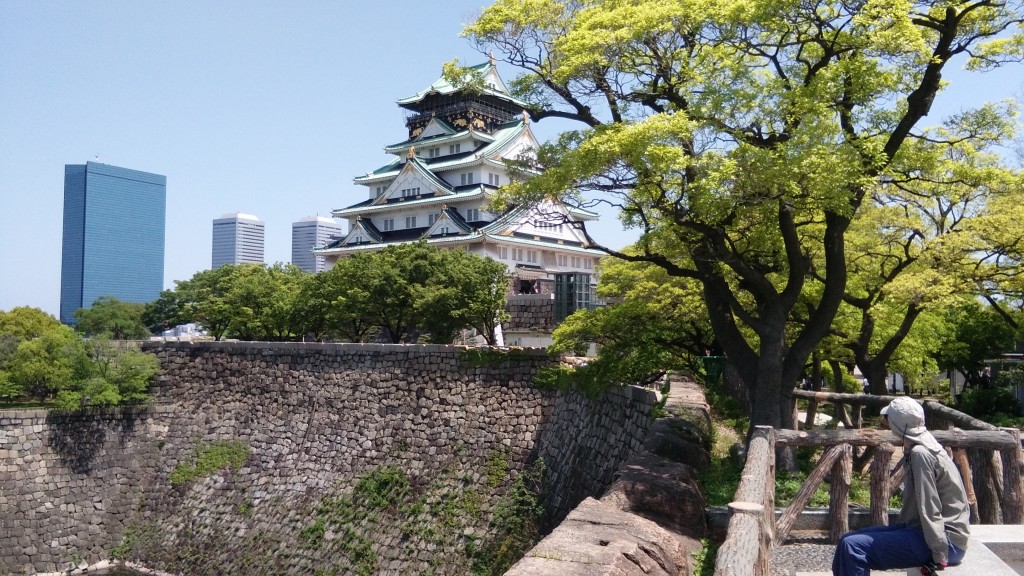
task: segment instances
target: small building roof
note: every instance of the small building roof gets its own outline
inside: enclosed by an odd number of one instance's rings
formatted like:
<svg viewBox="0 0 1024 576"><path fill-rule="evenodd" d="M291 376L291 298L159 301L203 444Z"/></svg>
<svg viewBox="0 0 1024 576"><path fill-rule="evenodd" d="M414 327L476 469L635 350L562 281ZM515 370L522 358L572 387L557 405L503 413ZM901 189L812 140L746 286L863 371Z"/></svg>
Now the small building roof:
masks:
<svg viewBox="0 0 1024 576"><path fill-rule="evenodd" d="M232 213L227 213L216 219L217 220L243 220L257 222L262 223L263 221L256 216L249 214L238 212Z"/></svg>

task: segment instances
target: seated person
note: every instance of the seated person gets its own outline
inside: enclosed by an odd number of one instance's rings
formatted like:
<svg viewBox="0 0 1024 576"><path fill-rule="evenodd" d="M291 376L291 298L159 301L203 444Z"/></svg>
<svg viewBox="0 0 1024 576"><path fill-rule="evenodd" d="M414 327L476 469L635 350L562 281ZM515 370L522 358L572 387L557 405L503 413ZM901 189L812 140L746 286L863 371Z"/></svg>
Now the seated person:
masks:
<svg viewBox="0 0 1024 576"><path fill-rule="evenodd" d="M867 576L873 568L880 570L926 566L936 569L960 563L965 553L969 536L969 508L965 491L958 469L924 424L924 411L919 403L908 397L898 397L881 411L894 434L903 440L905 473L903 491L903 504L898 525L871 527L845 534L837 545L833 562L833 576Z"/></svg>

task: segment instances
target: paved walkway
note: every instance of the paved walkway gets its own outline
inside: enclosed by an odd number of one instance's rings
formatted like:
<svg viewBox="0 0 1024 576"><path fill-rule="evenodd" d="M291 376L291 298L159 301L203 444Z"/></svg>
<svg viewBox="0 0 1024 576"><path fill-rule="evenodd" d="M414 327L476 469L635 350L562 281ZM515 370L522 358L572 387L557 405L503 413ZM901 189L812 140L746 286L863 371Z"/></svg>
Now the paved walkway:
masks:
<svg viewBox="0 0 1024 576"><path fill-rule="evenodd" d="M972 527L972 537L964 563L960 566L948 568L941 573L946 576L1013 576L1024 573L1024 525L981 525ZM831 562L835 547L827 543L827 538L815 533L805 535L795 534L792 542L774 549L771 562L771 576L831 576ZM872 571L872 576L904 576L917 573L906 570Z"/></svg>

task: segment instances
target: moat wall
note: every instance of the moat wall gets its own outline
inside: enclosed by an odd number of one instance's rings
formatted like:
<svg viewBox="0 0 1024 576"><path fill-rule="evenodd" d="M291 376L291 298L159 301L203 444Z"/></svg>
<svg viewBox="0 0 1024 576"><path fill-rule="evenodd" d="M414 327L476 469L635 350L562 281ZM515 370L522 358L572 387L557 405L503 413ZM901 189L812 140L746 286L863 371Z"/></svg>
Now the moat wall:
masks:
<svg viewBox="0 0 1024 576"><path fill-rule="evenodd" d="M593 401L579 394L537 389L532 382L538 371L557 362L540 350L493 351L432 346L215 343L160 343L147 346L162 359L153 408L135 412L58 417L41 411L0 413L0 574L49 572L124 554L161 569L195 575L223 573L300 574L465 574L481 549L494 544L496 522L508 508L510 487L523 470L544 464L547 522L556 523L586 496L595 496L609 483L617 465L640 449L655 398L653 392L629 388ZM197 451L229 441L239 441L250 450L242 466L175 485L171 473L195 462Z"/></svg>

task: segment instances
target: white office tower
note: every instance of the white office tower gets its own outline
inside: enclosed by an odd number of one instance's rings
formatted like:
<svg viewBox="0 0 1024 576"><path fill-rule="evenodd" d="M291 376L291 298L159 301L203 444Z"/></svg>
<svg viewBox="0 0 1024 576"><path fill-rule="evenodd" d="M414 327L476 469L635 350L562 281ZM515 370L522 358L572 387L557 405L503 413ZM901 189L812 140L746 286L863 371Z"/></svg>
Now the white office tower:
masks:
<svg viewBox="0 0 1024 576"><path fill-rule="evenodd" d="M241 213L232 213L213 220L212 247L212 268L217 268L225 264L258 263L264 263L264 222L255 216Z"/></svg>
<svg viewBox="0 0 1024 576"><path fill-rule="evenodd" d="M320 255L314 255L312 251L317 248L321 248L343 236L343 229L335 220L326 217L308 216L292 224L292 264L308 272L318 273L326 269L325 257Z"/></svg>

